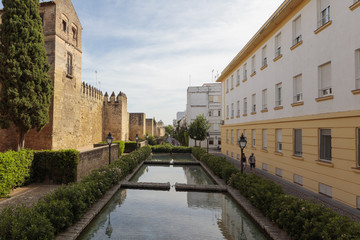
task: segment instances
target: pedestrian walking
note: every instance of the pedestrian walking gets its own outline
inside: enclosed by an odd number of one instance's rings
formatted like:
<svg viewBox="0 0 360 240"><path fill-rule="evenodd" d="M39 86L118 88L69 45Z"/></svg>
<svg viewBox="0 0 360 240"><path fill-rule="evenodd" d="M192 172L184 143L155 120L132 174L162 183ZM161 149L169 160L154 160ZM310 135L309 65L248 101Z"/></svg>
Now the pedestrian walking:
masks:
<svg viewBox="0 0 360 240"><path fill-rule="evenodd" d="M251 172L255 172L256 160L254 154L255 153L252 153L249 158L248 161L249 159L250 170Z"/></svg>
<svg viewBox="0 0 360 240"><path fill-rule="evenodd" d="M241 158L241 167L242 171L246 169L246 156L244 152Z"/></svg>

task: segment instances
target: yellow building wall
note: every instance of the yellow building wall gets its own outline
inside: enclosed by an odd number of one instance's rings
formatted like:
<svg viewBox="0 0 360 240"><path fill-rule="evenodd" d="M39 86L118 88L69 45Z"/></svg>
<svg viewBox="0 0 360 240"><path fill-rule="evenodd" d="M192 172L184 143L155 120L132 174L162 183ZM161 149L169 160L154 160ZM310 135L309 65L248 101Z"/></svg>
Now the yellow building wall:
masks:
<svg viewBox="0 0 360 240"><path fill-rule="evenodd" d="M253 122L222 126L221 130L223 142L222 149L222 153L231 157L233 152L234 159L241 151L235 139L233 144L231 144L231 130L234 130L234 139L236 136L236 131L240 129L240 135L246 128L248 144L244 150L247 158L253 151L256 157L256 167L261 169L263 163L268 164L268 172L275 175L275 169L279 167L282 171L282 178L290 182L294 182L293 179L294 173L303 177L303 187L317 193L319 192L319 182L332 187L332 198L355 208L357 197L360 196L360 168L358 167L357 150L357 130L360 126L360 111L352 111L338 113L324 114L257 122ZM322 128L331 129L331 136L332 158L331 163L325 162L319 160L319 133ZM297 157L293 155L294 137L293 135L294 129L302 129L302 157ZM276 152L275 129L282 129L282 153ZM262 129L267 129L267 150L263 149ZM252 148L252 129L256 129L256 147ZM229 133L229 141L226 140L226 129Z"/></svg>

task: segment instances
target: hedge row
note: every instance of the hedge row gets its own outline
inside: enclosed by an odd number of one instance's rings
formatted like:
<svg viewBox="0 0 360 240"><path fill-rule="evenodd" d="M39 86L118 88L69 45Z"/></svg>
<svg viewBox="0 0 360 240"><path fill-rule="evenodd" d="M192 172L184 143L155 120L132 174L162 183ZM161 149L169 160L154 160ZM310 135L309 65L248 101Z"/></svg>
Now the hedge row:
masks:
<svg viewBox="0 0 360 240"><path fill-rule="evenodd" d="M167 143L159 145L151 146L152 152L157 153L190 153L192 152L192 148L190 147L178 146L174 146L171 144Z"/></svg>
<svg viewBox="0 0 360 240"><path fill-rule="evenodd" d="M0 197L3 197L10 193L11 189L22 185L30 180L30 176L31 168L33 157L33 151L24 150L19 152L10 151L2 153L0 153Z"/></svg>
<svg viewBox="0 0 360 240"><path fill-rule="evenodd" d="M137 149L137 142L135 141L127 141L129 142L125 142L125 147L124 151L125 153L129 153Z"/></svg>
<svg viewBox="0 0 360 240"><path fill-rule="evenodd" d="M72 225L82 217L90 207L106 193L106 191L116 184L133 170L135 162L139 163L144 160L150 155L151 151L150 147L144 147L127 155L114 162L109 165L93 171L90 175L84 178L78 183L74 183L60 187L52 193L46 196L34 206L30 208L26 208L22 206L5 208L0 214L0 239L53 239L56 234L64 230L68 227Z"/></svg>
<svg viewBox="0 0 360 240"><path fill-rule="evenodd" d="M48 174L49 179L54 181L54 183L59 184L65 183L65 184L76 181L77 173L77 167L79 159L79 153L77 150L73 150L46 151L35 152L32 166L32 180L36 182L43 182Z"/></svg>
<svg viewBox="0 0 360 240"><path fill-rule="evenodd" d="M266 216L276 223L290 235L292 239L325 239L329 240L336 239L360 239L360 223L354 222L347 217L341 216L330 209L311 201L306 200L291 196L285 194L281 187L269 180L260 177L254 174L241 174L239 170L236 171L230 170L228 163L224 158L214 156L210 156L203 149L197 148L193 148L193 155L199 160L204 162L214 173L228 182L232 186L238 190L256 207Z"/></svg>

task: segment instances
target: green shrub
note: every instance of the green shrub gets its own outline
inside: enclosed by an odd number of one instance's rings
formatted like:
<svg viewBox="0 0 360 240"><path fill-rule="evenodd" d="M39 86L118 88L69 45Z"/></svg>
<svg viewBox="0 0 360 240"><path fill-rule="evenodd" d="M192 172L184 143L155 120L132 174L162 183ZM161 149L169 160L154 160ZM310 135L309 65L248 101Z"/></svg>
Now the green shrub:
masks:
<svg viewBox="0 0 360 240"><path fill-rule="evenodd" d="M32 169L32 178L34 181L43 182L46 176L53 180L53 182L58 184L65 183L65 184L76 181L77 173L77 167L79 159L79 153L77 150L73 150L69 150L49 151L39 151L34 153L34 159Z"/></svg>
<svg viewBox="0 0 360 240"><path fill-rule="evenodd" d="M31 240L54 239L54 229L52 226L50 221L43 215L38 212L33 208L29 208L21 205L16 207L9 207L2 210L0 214L0 239L4 240L13 239L26 239Z"/></svg>
<svg viewBox="0 0 360 240"><path fill-rule="evenodd" d="M117 141L114 143L118 143L119 145L119 157L124 153L125 147L125 141Z"/></svg>
<svg viewBox="0 0 360 240"><path fill-rule="evenodd" d="M9 151L4 153L0 153L0 197L5 196L10 193L11 189L22 185L25 183L30 181L30 177L31 167L33 160L34 156L33 151L25 150L19 152Z"/></svg>
<svg viewBox="0 0 360 240"><path fill-rule="evenodd" d="M125 153L129 153L137 149L137 142L135 141L127 141L129 142L125 142L125 147L124 151Z"/></svg>
<svg viewBox="0 0 360 240"><path fill-rule="evenodd" d="M169 143L165 143L160 145L150 146L152 150L153 153L190 153L192 152L192 148L191 147L177 146L173 146L173 145Z"/></svg>
<svg viewBox="0 0 360 240"><path fill-rule="evenodd" d="M199 160L201 159L202 155L206 154L206 150L202 148L197 147L193 147L192 149L192 153L195 158Z"/></svg>

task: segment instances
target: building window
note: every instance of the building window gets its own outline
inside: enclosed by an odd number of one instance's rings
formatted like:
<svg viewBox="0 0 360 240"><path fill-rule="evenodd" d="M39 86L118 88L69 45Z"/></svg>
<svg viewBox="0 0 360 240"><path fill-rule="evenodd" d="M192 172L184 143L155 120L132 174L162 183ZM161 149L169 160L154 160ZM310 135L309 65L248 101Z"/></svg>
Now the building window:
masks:
<svg viewBox="0 0 360 240"><path fill-rule="evenodd" d="M279 33L279 34L275 36L275 58L281 57L279 56L282 54L281 51L281 33Z"/></svg>
<svg viewBox="0 0 360 240"><path fill-rule="evenodd" d="M357 147L358 161L357 166L360 167L360 128L358 128L357 131L357 139L358 147Z"/></svg>
<svg viewBox="0 0 360 240"><path fill-rule="evenodd" d="M209 111L208 114L210 118L212 115L212 111Z"/></svg>
<svg viewBox="0 0 360 240"><path fill-rule="evenodd" d="M280 168L276 168L275 171L276 176L282 177L282 170Z"/></svg>
<svg viewBox="0 0 360 240"><path fill-rule="evenodd" d="M227 105L226 108L226 117L229 118L229 105Z"/></svg>
<svg viewBox="0 0 360 240"><path fill-rule="evenodd" d="M41 21L41 26L44 27L44 22L45 24L44 17L44 13L40 13Z"/></svg>
<svg viewBox="0 0 360 240"><path fill-rule="evenodd" d="M294 155L297 156L302 156L302 129L294 129Z"/></svg>
<svg viewBox="0 0 360 240"><path fill-rule="evenodd" d="M255 56L252 56L251 61L251 74L252 74L256 73L255 58L257 56L253 55Z"/></svg>
<svg viewBox="0 0 360 240"><path fill-rule="evenodd" d="M73 57L71 53L68 53L67 56L67 75L72 76L73 72Z"/></svg>
<svg viewBox="0 0 360 240"><path fill-rule="evenodd" d="M233 158L234 157L234 153L232 151L231 153L231 157Z"/></svg>
<svg viewBox="0 0 360 240"><path fill-rule="evenodd" d="M263 138L262 139L263 143L262 146L263 144L263 149L266 150L267 150L267 129L263 129L262 132Z"/></svg>
<svg viewBox="0 0 360 240"><path fill-rule="evenodd" d="M332 157L331 154L331 129L320 129L320 160L331 161Z"/></svg>
<svg viewBox="0 0 360 240"><path fill-rule="evenodd" d="M234 78L232 74L231 76L231 89L235 88L234 87Z"/></svg>
<svg viewBox="0 0 360 240"><path fill-rule="evenodd" d="M209 140L209 145L213 145L214 143L214 138L210 137Z"/></svg>
<svg viewBox="0 0 360 240"><path fill-rule="evenodd" d="M240 154L237 154L236 159L239 160L240 160Z"/></svg>
<svg viewBox="0 0 360 240"><path fill-rule="evenodd" d="M262 163L262 168L264 171L268 171L268 165L264 163Z"/></svg>
<svg viewBox="0 0 360 240"><path fill-rule="evenodd" d="M293 101L295 103L304 101L303 100L302 83L302 75L299 75L293 78L293 88L294 92Z"/></svg>
<svg viewBox="0 0 360 240"><path fill-rule="evenodd" d="M301 28L301 16L298 16L293 22L293 45L295 45L302 41Z"/></svg>
<svg viewBox="0 0 360 240"><path fill-rule="evenodd" d="M243 81L247 80L247 65L245 62L243 69Z"/></svg>
<svg viewBox="0 0 360 240"><path fill-rule="evenodd" d="M237 72L237 85L241 84L240 83L240 69L238 69Z"/></svg>
<svg viewBox="0 0 360 240"><path fill-rule="evenodd" d="M256 94L253 94L252 97L252 106L251 104L252 109L252 113L256 113Z"/></svg>
<svg viewBox="0 0 360 240"><path fill-rule="evenodd" d="M237 116L240 116L240 101L237 101Z"/></svg>
<svg viewBox="0 0 360 240"><path fill-rule="evenodd" d="M277 152L281 153L282 151L282 129L276 129L276 152Z"/></svg>
<svg viewBox="0 0 360 240"><path fill-rule="evenodd" d="M227 129L226 132L226 143L229 143L229 134Z"/></svg>
<svg viewBox="0 0 360 240"><path fill-rule="evenodd" d="M276 83L275 94L275 106L277 107L282 106L282 83L278 83L277 85Z"/></svg>
<svg viewBox="0 0 360 240"><path fill-rule="evenodd" d="M243 111L246 116L247 112L247 98L244 98L243 103L244 107L243 105Z"/></svg>
<svg viewBox="0 0 360 240"><path fill-rule="evenodd" d="M234 144L234 134L232 129L231 132L231 144Z"/></svg>
<svg viewBox="0 0 360 240"><path fill-rule="evenodd" d="M255 148L256 146L256 130L254 129L252 129L252 147Z"/></svg>
<svg viewBox="0 0 360 240"><path fill-rule="evenodd" d="M332 88L331 85L331 62L326 63L318 67L319 79L319 97L325 97L333 94Z"/></svg>
<svg viewBox="0 0 360 240"><path fill-rule="evenodd" d="M267 110L268 106L267 108L267 89L263 89L262 92L262 110Z"/></svg>
<svg viewBox="0 0 360 240"><path fill-rule="evenodd" d="M323 183L319 183L319 193L320 193L329 197L332 197L332 187L324 184Z"/></svg>
<svg viewBox="0 0 360 240"><path fill-rule="evenodd" d="M221 110L218 110L218 116L221 116Z"/></svg>
<svg viewBox="0 0 360 240"><path fill-rule="evenodd" d="M234 103L232 103L231 106L231 118L234 118Z"/></svg>
<svg viewBox="0 0 360 240"><path fill-rule="evenodd" d="M78 32L77 28L73 26L72 28L73 40L76 41L77 41L78 37Z"/></svg>
<svg viewBox="0 0 360 240"><path fill-rule="evenodd" d="M63 32L67 33L65 32L67 32L67 21L66 20L62 20L62 28Z"/></svg>
<svg viewBox="0 0 360 240"><path fill-rule="evenodd" d="M303 177L299 175L295 174L294 173L293 178L294 183L298 184L302 186L303 184Z"/></svg>
<svg viewBox="0 0 360 240"><path fill-rule="evenodd" d="M236 143L237 143L240 137L240 131L238 128L236 136Z"/></svg>
<svg viewBox="0 0 360 240"><path fill-rule="evenodd" d="M360 89L360 49L359 49L355 51L355 59L356 57L355 62L355 89Z"/></svg>
<svg viewBox="0 0 360 240"><path fill-rule="evenodd" d="M320 27L324 25L330 21L330 0L318 0L319 8L319 16L318 27Z"/></svg>
<svg viewBox="0 0 360 240"><path fill-rule="evenodd" d="M229 79L227 79L226 82L226 91L229 92Z"/></svg>
<svg viewBox="0 0 360 240"><path fill-rule="evenodd" d="M262 68L263 68L267 66L267 58L266 51L266 47L265 45L262 49Z"/></svg>

